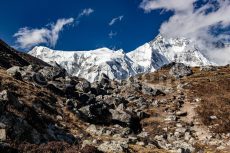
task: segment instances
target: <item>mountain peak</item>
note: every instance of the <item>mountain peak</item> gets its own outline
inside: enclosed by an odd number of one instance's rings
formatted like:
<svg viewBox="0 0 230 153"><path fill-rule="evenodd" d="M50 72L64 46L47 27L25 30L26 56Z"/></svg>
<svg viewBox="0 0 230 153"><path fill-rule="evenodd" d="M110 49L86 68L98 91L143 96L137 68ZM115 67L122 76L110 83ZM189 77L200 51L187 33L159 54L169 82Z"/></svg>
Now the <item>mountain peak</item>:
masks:
<svg viewBox="0 0 230 153"><path fill-rule="evenodd" d="M96 81L102 73L106 74L111 79L116 79L121 80L140 73L152 72L158 69L164 65L172 62L183 63L190 66L196 66L211 65L212 63L200 52L195 43L185 38L166 38L159 34L154 40L147 43L128 53L124 53L123 49L115 51L105 47L94 50L86 51L57 51L44 47L36 47L28 53L47 62L56 62L66 69L68 73L80 77L82 77L92 82Z"/></svg>

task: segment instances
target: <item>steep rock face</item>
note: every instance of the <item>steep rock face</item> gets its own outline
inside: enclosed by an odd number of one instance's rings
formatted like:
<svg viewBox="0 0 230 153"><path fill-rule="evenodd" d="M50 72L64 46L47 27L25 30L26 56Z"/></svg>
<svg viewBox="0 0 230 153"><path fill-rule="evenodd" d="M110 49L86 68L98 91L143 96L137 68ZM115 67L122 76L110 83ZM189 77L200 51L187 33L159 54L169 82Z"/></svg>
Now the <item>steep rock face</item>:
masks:
<svg viewBox="0 0 230 153"><path fill-rule="evenodd" d="M160 34L154 40L139 47L135 50L128 53L124 53L123 50L114 51L107 48L102 48L94 50L88 51L55 51L45 47L35 47L29 54L40 59L44 60L45 62L52 63L56 62L66 69L68 73L79 77L84 78L91 82L97 81L103 73L107 75L110 79L116 79L121 80L140 73L152 72L158 69L164 65L172 62L183 63L190 66L197 66L212 65L213 63L209 62L209 60L204 57L196 46L196 44L184 38L170 39L163 38Z"/></svg>

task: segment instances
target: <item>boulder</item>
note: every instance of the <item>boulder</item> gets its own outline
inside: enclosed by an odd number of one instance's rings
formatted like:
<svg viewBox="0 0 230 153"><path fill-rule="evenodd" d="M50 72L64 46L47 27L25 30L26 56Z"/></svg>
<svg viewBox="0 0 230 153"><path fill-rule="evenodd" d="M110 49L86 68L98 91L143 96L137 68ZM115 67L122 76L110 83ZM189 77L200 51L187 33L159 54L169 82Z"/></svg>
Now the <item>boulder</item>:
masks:
<svg viewBox="0 0 230 153"><path fill-rule="evenodd" d="M51 91L55 94L60 96L64 96L65 94L65 92L59 88L54 84L48 84L46 87L47 89Z"/></svg>
<svg viewBox="0 0 230 153"><path fill-rule="evenodd" d="M49 67L47 66L43 68L38 71L48 80L56 80L58 78L65 78L66 76L66 72L67 74L66 70L60 67Z"/></svg>
<svg viewBox="0 0 230 153"><path fill-rule="evenodd" d="M42 73L38 72L39 73L34 73L32 76L33 81L39 85L47 85L47 81L45 77L44 77Z"/></svg>
<svg viewBox="0 0 230 153"><path fill-rule="evenodd" d="M182 116L180 117L187 116L187 112L185 111L177 111L176 114L178 116Z"/></svg>
<svg viewBox="0 0 230 153"><path fill-rule="evenodd" d="M112 115L112 119L116 121L119 121L127 124L127 126L130 122L132 118L132 117L131 113L126 112L122 110L117 110L111 109L109 110Z"/></svg>
<svg viewBox="0 0 230 153"><path fill-rule="evenodd" d="M208 66L204 66L200 67L200 71L216 71L217 69L217 67L209 65Z"/></svg>
<svg viewBox="0 0 230 153"><path fill-rule="evenodd" d="M79 109L77 115L78 113L79 117L87 121L88 122L96 124L110 124L112 118L112 114L109 111L109 109L106 104L102 103L95 103L97 104L93 104L82 107Z"/></svg>
<svg viewBox="0 0 230 153"><path fill-rule="evenodd" d="M116 153L127 152L128 150L128 142L126 141L107 141L103 142L103 143L99 145L98 149L104 152L109 152L113 153L111 152Z"/></svg>
<svg viewBox="0 0 230 153"><path fill-rule="evenodd" d="M140 132L142 128L141 127L140 120L137 116L130 112L117 109L116 110L112 109L109 110L112 115L113 123L117 124L124 127L129 127L131 131L135 133L139 133Z"/></svg>
<svg viewBox="0 0 230 153"><path fill-rule="evenodd" d="M80 81L80 82L76 84L75 89L80 92L85 92L86 93L90 91L91 87L90 81L89 83L87 80L82 80L84 81Z"/></svg>
<svg viewBox="0 0 230 153"><path fill-rule="evenodd" d="M99 80L100 80L99 83L103 86L108 86L110 84L110 80L108 76L106 74L102 73Z"/></svg>
<svg viewBox="0 0 230 153"><path fill-rule="evenodd" d="M95 82L91 84L91 86L90 93L96 95L96 96L99 95L107 95L107 90L105 89L104 88L102 85L97 82Z"/></svg>
<svg viewBox="0 0 230 153"><path fill-rule="evenodd" d="M75 86L74 84L66 84L65 87L64 91L66 95L66 96L68 99L73 98L78 98L79 97L79 93L76 91Z"/></svg>
<svg viewBox="0 0 230 153"><path fill-rule="evenodd" d="M79 94L79 98L78 99L80 107L81 106L86 106L87 105L96 103L96 99L94 95L93 94L83 93L84 94Z"/></svg>
<svg viewBox="0 0 230 153"><path fill-rule="evenodd" d="M170 75L176 78L181 78L185 76L189 76L189 75L193 74L192 69L188 66L184 65L186 64L180 63L175 63L171 68L169 72Z"/></svg>
<svg viewBox="0 0 230 153"><path fill-rule="evenodd" d="M2 123L0 123L0 140L1 142L6 140L6 125Z"/></svg>
<svg viewBox="0 0 230 153"><path fill-rule="evenodd" d="M22 68L21 68L18 66L14 66L12 67L8 69L7 68L7 72L6 70L7 74L18 80L22 80L22 75L21 74Z"/></svg>
<svg viewBox="0 0 230 153"><path fill-rule="evenodd" d="M4 90L0 92L0 101L8 101L9 100L8 97L8 91L6 90Z"/></svg>
<svg viewBox="0 0 230 153"><path fill-rule="evenodd" d="M24 106L23 105L13 93L6 90L2 90L4 91L0 92L0 101L3 101L8 102L15 107L15 108L20 109Z"/></svg>
<svg viewBox="0 0 230 153"><path fill-rule="evenodd" d="M156 96L161 95L165 95L161 90L152 88L144 85L142 85L142 93L147 95Z"/></svg>

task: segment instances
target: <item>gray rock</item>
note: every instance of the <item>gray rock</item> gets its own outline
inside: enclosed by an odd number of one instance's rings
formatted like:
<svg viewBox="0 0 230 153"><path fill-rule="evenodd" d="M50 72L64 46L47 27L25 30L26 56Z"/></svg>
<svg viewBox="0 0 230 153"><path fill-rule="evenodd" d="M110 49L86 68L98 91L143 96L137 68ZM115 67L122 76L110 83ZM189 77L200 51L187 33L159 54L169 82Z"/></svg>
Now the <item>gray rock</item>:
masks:
<svg viewBox="0 0 230 153"><path fill-rule="evenodd" d="M185 76L189 76L189 75L193 74L192 69L188 66L184 65L186 64L179 63L175 63L171 68L169 72L169 74L176 78L180 78Z"/></svg>
<svg viewBox="0 0 230 153"><path fill-rule="evenodd" d="M13 93L6 90L2 90L4 91L0 92L0 101L6 101L10 103L15 107L18 109L22 108L23 106L23 105Z"/></svg>
<svg viewBox="0 0 230 153"><path fill-rule="evenodd" d="M143 85L142 86L142 90L143 94L151 95L152 96L165 95L163 92L158 89L156 89Z"/></svg>
<svg viewBox="0 0 230 153"><path fill-rule="evenodd" d="M0 92L0 101L8 101L9 100L8 97L8 91L6 90L4 90Z"/></svg>
<svg viewBox="0 0 230 153"><path fill-rule="evenodd" d="M62 68L57 66L58 67L49 67L47 66L43 68L38 71L48 80L56 80L58 78L65 78L67 73L65 69Z"/></svg>
<svg viewBox="0 0 230 153"><path fill-rule="evenodd" d="M93 104L85 106L79 109L77 115L78 113L78 116L84 120L86 120L88 122L98 124L110 124L112 119L112 115L109 111L108 106L103 103L95 103L97 104Z"/></svg>
<svg viewBox="0 0 230 153"><path fill-rule="evenodd" d="M89 83L87 80L82 80L84 81L80 81L80 82L76 84L75 88L77 91L84 92L86 93L90 91L91 87L90 81Z"/></svg>
<svg viewBox="0 0 230 153"><path fill-rule="evenodd" d="M217 67L209 65L208 66L204 66L200 67L200 71L216 71L217 69Z"/></svg>
<svg viewBox="0 0 230 153"><path fill-rule="evenodd" d="M179 111L175 113L177 114L175 115L180 116L187 116L187 112L183 111Z"/></svg>
<svg viewBox="0 0 230 153"><path fill-rule="evenodd" d="M115 120L116 120L129 124L131 120L132 117L130 112L129 114L126 112L121 110L117 110L111 109L109 110L112 115L112 119Z"/></svg>
<svg viewBox="0 0 230 153"><path fill-rule="evenodd" d="M0 141L5 141L6 139L6 125L2 123L0 123Z"/></svg>
<svg viewBox="0 0 230 153"><path fill-rule="evenodd" d="M21 74L22 68L21 68L18 66L14 66L10 68L6 71L8 75L9 75L18 80L22 80L22 75Z"/></svg>
<svg viewBox="0 0 230 153"><path fill-rule="evenodd" d="M47 81L45 77L44 77L42 73L38 72L39 73L34 73L32 77L34 82L38 84L39 85L47 85Z"/></svg>
<svg viewBox="0 0 230 153"><path fill-rule="evenodd" d="M113 122L120 125L124 127L129 127L131 131L135 133L139 133L140 132L142 128L141 127L140 120L137 116L130 112L126 110L125 111L116 109L117 110L111 109L109 110L112 115Z"/></svg>
<svg viewBox="0 0 230 153"><path fill-rule="evenodd" d="M108 76L106 74L102 73L99 79L99 82L102 86L106 87L104 86L109 86L110 84L110 80Z"/></svg>
<svg viewBox="0 0 230 153"><path fill-rule="evenodd" d="M104 152L112 152L117 153L126 152L128 148L128 142L126 141L122 141L123 140L119 141L106 141L104 142L100 145L99 145L98 149Z"/></svg>

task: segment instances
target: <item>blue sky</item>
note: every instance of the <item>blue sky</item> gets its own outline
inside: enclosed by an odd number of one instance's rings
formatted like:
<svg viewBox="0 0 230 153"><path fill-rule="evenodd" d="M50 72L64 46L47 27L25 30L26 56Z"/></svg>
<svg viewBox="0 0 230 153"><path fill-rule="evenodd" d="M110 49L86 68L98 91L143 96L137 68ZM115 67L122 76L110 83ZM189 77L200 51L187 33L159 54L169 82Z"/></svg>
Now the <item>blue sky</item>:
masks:
<svg viewBox="0 0 230 153"><path fill-rule="evenodd" d="M230 52L230 48L221 49L213 47L213 44L220 41L230 43L230 0L136 0L67 0L63 1L51 0L2 0L0 12L0 38L21 51L28 51L33 47L37 45L41 45L49 47L53 49L66 50L90 50L103 47L107 47L113 49L122 49L126 51L131 51L143 44L152 40L160 33L165 37L184 37L196 42L199 47L205 48L207 55L221 61L225 60L229 62Z"/></svg>
<svg viewBox="0 0 230 153"><path fill-rule="evenodd" d="M66 25L59 34L59 37L55 46L51 46L48 44L42 43L39 45L44 45L55 49L66 50L88 50L103 47L114 48L118 49L122 48L126 51L132 50L146 42L151 41L159 32L160 25L171 16L170 12L161 13L161 10L156 10L146 14L145 11L139 7L141 0L67 0L63 1L51 0L38 0L34 1L28 0L22 0L18 1L12 0L3 0L1 3L0 16L1 20L0 29L0 38L15 47L16 37L12 37L20 28L27 27L30 29L38 28L49 28L49 24L56 23L58 19L63 19L74 18L74 24ZM77 19L80 13L85 9L90 9L95 10L90 15L81 17L82 18ZM113 25L109 25L112 19L120 16L124 17L120 21L118 18ZM27 47L25 48L20 48L20 50L28 50L32 47ZM110 33L114 36L109 36Z"/></svg>

